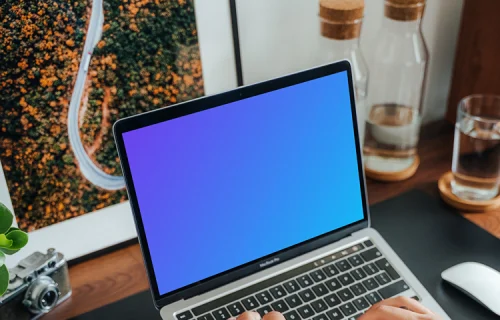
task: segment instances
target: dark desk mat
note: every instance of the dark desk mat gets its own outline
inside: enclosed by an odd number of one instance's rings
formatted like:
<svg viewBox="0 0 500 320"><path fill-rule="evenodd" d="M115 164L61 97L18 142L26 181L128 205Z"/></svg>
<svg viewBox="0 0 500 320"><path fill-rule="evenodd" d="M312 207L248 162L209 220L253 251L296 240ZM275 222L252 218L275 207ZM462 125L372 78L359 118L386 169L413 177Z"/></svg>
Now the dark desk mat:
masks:
<svg viewBox="0 0 500 320"><path fill-rule="evenodd" d="M373 227L378 230L453 320L467 320L500 319L491 312L442 281L440 275L443 270L464 261L479 261L500 271L500 240L468 221L447 207L442 201L419 191L411 191L402 195L376 205L371 208ZM143 292L77 317L76 320L99 319L161 319L158 311L154 308L150 292Z"/></svg>

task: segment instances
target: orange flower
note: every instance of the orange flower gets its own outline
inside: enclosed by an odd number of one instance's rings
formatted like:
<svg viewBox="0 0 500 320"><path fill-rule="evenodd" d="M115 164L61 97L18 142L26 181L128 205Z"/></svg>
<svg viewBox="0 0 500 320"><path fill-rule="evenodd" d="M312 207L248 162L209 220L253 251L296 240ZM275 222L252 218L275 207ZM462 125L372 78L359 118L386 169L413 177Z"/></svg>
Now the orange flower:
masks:
<svg viewBox="0 0 500 320"><path fill-rule="evenodd" d="M27 64L26 60L22 59L18 64L18 68L19 67L24 70L28 68L28 62Z"/></svg>
<svg viewBox="0 0 500 320"><path fill-rule="evenodd" d="M139 30L136 24L131 24L129 27L132 31L137 32L139 32Z"/></svg>

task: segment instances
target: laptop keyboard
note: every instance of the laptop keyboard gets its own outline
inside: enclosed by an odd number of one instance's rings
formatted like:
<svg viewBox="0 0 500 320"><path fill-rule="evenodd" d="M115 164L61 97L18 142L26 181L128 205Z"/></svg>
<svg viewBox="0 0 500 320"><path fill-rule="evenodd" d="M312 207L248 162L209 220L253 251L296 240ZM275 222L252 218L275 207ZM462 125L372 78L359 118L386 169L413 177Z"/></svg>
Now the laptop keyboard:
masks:
<svg viewBox="0 0 500 320"><path fill-rule="evenodd" d="M176 314L177 320L226 320L232 317L236 317L243 312L249 310L258 312L263 316L271 311L278 311L284 314L286 320L346 320L357 319L372 305L380 301L400 294L410 289L409 286L378 249L370 239L335 253L321 258L315 261L291 270L218 299Z"/></svg>

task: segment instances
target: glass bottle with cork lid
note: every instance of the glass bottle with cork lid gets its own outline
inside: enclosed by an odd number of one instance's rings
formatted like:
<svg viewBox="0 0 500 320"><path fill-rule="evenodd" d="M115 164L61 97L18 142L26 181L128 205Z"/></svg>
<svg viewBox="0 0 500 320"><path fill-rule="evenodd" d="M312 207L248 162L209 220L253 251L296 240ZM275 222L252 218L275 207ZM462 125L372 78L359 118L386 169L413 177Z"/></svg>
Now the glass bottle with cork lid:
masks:
<svg viewBox="0 0 500 320"><path fill-rule="evenodd" d="M356 109L358 124L358 130L361 142L363 142L366 116L365 102L367 95L369 73L368 68L360 47L360 35L364 12L365 5L364 0L320 0L319 5L319 12L321 36L319 54L321 63L328 63L341 60L348 60L351 64L356 97Z"/></svg>
<svg viewBox="0 0 500 320"><path fill-rule="evenodd" d="M385 17L375 45L373 55L369 61L371 74L377 81L370 82L368 102L369 107L367 118L365 140L363 150L366 175L371 178L384 181L401 181L413 176L419 165L417 150L422 114L422 102L429 54L421 29L421 22L425 7L425 0L385 0Z"/></svg>

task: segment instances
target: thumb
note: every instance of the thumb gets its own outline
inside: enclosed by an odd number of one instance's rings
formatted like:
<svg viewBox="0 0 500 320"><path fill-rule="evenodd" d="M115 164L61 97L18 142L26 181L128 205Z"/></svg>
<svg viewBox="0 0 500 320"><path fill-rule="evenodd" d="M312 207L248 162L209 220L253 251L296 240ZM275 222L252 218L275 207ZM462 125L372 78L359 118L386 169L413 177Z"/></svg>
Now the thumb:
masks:
<svg viewBox="0 0 500 320"><path fill-rule="evenodd" d="M234 319L241 320L261 320L261 317L259 313L252 311L246 311L238 316L237 318L231 318L228 320L236 320Z"/></svg>
<svg viewBox="0 0 500 320"><path fill-rule="evenodd" d="M272 311L265 315L262 320L285 320L284 316L280 313L275 311Z"/></svg>

